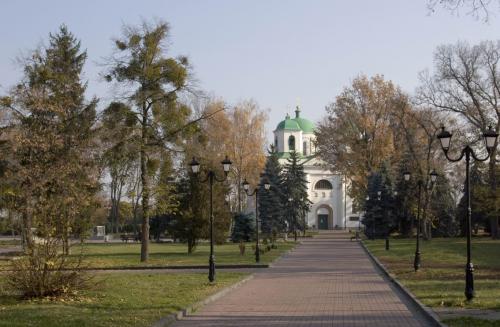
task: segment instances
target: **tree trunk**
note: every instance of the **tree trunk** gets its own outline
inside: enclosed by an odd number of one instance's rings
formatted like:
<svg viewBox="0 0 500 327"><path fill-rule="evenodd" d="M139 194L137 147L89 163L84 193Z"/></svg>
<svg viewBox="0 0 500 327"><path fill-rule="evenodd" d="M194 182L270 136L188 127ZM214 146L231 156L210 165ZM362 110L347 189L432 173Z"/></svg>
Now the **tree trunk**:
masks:
<svg viewBox="0 0 500 327"><path fill-rule="evenodd" d="M147 155L146 151L147 137L147 113L146 108L143 108L142 127L141 143L140 158L141 172L142 194L142 200L143 218L142 227L141 250L141 262L147 262L149 255L149 188L149 181L147 167Z"/></svg>

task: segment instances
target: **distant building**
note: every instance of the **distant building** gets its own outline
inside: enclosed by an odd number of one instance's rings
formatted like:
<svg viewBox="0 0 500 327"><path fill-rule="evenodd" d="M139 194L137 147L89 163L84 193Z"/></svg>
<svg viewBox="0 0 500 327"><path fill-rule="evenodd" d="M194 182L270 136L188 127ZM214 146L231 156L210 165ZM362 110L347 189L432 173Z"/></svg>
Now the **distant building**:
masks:
<svg viewBox="0 0 500 327"><path fill-rule="evenodd" d="M321 229L350 228L357 228L359 225L359 214L352 212L352 201L346 193L347 181L342 175L323 168L323 162L316 155L314 130L315 126L313 122L300 116L300 109L298 106L295 112L295 118L292 118L287 114L285 119L279 123L274 131L274 145L278 153L280 163L284 165L289 157L291 151L297 151L301 156L301 161L304 165L304 169L308 180L308 194L309 198L313 203L307 218L308 228Z"/></svg>

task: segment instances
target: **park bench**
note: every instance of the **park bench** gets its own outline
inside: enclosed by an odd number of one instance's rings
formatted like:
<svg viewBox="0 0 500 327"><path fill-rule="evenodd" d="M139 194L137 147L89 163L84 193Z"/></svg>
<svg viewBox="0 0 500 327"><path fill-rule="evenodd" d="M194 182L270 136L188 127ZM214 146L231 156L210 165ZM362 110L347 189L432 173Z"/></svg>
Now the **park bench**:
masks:
<svg viewBox="0 0 500 327"><path fill-rule="evenodd" d="M120 236L121 240L124 242L128 243L128 241L138 241L138 236L136 235L123 234L121 235Z"/></svg>

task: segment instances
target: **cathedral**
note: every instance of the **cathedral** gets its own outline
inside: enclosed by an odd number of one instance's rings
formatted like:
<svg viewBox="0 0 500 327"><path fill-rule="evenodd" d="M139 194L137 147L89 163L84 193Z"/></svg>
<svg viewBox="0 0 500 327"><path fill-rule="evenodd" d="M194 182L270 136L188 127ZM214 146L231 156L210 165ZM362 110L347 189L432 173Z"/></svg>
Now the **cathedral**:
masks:
<svg viewBox="0 0 500 327"><path fill-rule="evenodd" d="M323 163L315 154L315 136L314 131L315 127L314 123L307 119L301 117L300 107L296 107L295 116L293 119L287 114L284 120L279 123L274 131L274 145L278 154L280 163L284 165L292 150L300 154L308 182L308 195L312 204L307 217L308 228L324 230L331 229L356 228L360 227L359 214L353 212L352 205L352 201L347 194L348 181L345 177L338 173L325 169Z"/></svg>

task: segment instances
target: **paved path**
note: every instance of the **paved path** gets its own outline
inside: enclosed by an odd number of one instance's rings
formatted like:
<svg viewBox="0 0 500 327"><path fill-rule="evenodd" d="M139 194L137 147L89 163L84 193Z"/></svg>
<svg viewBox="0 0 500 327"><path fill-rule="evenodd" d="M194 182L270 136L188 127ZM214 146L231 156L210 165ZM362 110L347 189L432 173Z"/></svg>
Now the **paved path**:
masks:
<svg viewBox="0 0 500 327"><path fill-rule="evenodd" d="M383 279L358 243L350 242L346 233L330 232L305 241L293 251L271 268L256 273L254 278L221 298L207 305L194 314L173 324L176 327L219 327L226 326L243 327L247 326L258 327L285 327L380 326L386 327L427 326L423 317L419 315L393 287Z"/></svg>

